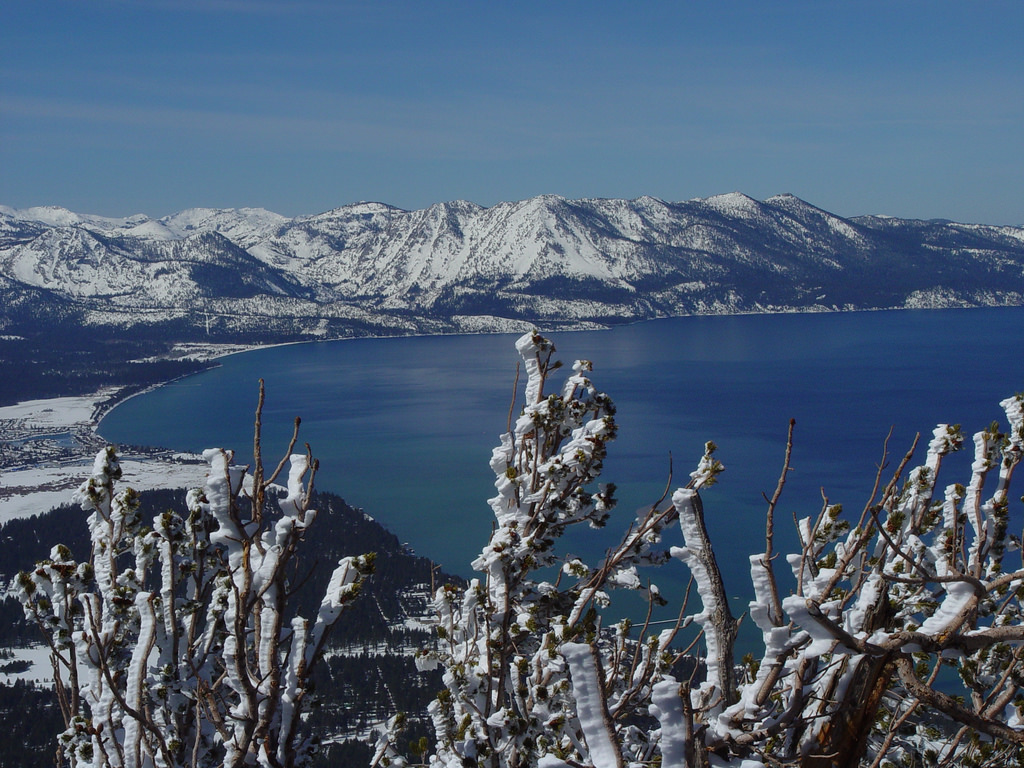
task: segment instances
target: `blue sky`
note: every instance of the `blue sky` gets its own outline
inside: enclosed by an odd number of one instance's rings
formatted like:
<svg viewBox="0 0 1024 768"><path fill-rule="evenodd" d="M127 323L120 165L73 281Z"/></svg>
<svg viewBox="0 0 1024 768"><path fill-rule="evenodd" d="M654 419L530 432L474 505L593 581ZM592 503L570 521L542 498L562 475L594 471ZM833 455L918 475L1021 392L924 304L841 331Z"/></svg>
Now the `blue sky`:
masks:
<svg viewBox="0 0 1024 768"><path fill-rule="evenodd" d="M844 216L874 213L1024 226L1024 2L980 2L786 2L455 2L279 0L15 0L5 4L0 32L0 203L17 207L54 204L89 213L123 216L138 212L159 216L192 206L265 207L286 215L312 214L358 200L378 200L410 209L459 198L487 205L549 192L572 197L657 197L678 201L738 190L759 198L786 191Z"/></svg>

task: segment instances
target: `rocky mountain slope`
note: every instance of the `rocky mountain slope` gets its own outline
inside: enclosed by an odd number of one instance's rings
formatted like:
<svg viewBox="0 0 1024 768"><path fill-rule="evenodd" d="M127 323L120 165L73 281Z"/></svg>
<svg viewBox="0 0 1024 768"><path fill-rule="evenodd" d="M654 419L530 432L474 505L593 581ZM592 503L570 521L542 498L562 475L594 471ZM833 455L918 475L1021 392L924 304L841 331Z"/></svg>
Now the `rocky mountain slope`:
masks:
<svg viewBox="0 0 1024 768"><path fill-rule="evenodd" d="M232 334L264 339L389 332L506 329L534 322L547 327L582 326L688 314L1007 304L1024 303L1024 228L871 217L844 219L787 194L761 201L736 193L676 203L651 198L570 200L550 195L485 208L460 200L410 212L378 203L362 203L292 220L261 209L194 209L154 220L141 215L120 219L83 215L52 207L15 210L0 205L0 335L25 323L60 317L93 326L166 328L175 337Z"/></svg>

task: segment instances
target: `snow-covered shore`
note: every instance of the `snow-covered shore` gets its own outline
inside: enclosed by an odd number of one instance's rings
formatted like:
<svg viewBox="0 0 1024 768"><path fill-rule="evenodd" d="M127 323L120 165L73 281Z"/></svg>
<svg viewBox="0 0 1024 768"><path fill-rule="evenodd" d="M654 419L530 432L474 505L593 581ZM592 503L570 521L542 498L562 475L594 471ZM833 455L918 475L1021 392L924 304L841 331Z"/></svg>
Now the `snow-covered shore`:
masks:
<svg viewBox="0 0 1024 768"><path fill-rule="evenodd" d="M92 395L29 400L0 408L0 525L12 519L33 516L72 501L73 494L90 473L95 453L106 441L96 432L100 417L110 409L110 399L118 393L116 387L104 387ZM137 490L201 486L205 479L207 466L199 456L155 450L122 454L123 481ZM195 359L208 360L250 349L239 345L190 345L179 352Z"/></svg>
<svg viewBox="0 0 1024 768"><path fill-rule="evenodd" d="M47 511L62 504L71 503L75 492L91 472L93 459L89 456L83 456L76 460L61 464L0 470L0 525L14 518L30 517ZM183 488L200 487L204 484L208 466L197 456L178 454L167 454L124 459L121 463L123 474L122 483L140 491L161 488Z"/></svg>

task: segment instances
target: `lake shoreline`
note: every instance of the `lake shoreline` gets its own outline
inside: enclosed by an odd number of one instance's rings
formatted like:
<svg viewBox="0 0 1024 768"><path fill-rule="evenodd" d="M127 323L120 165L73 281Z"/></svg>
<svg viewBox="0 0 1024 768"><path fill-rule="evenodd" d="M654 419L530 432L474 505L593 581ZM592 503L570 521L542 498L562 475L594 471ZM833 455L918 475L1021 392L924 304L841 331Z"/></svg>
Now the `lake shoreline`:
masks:
<svg viewBox="0 0 1024 768"><path fill-rule="evenodd" d="M208 368L151 384L112 403L97 414L93 426L98 435L98 428L103 419L121 405L138 396L146 394L165 386L203 373L218 365L217 361L238 355L278 348L313 344L368 340L376 340L510 335L536 329L543 335L550 337L566 333L605 331L674 319L766 316L771 317L794 315L843 315L865 313L954 311L963 310L1010 309L1021 305L994 304L977 306L890 307L835 309L820 307L774 311L756 311L683 315L638 319L612 325L595 323L585 327L560 328L548 331L526 322L521 330L454 331L437 333L377 334L300 340L249 345L211 344L210 347L233 347L228 350L214 353L197 361L215 363Z"/></svg>
<svg viewBox="0 0 1024 768"><path fill-rule="evenodd" d="M797 417L797 454L803 458L790 486L801 507L820 504L820 481L835 501L855 506L864 502L865 470L873 477L888 427L901 424L892 445L905 449L916 430L928 435L938 421L962 421L971 430L998 418L996 404L1024 383L1024 347L1017 332L1022 308L997 307L984 314L887 311L672 317L593 332L553 334L565 364L582 357L594 361L593 385L609 394L619 407L619 437L610 452L604 477L620 486L620 514L629 514L657 497L664 487L669 452L687 472L708 439L717 443L728 473L711 495L727 508L760 509L760 490L775 488L788 418ZM177 448L194 450L214 444L251 446L253 404L243 395L263 377L269 394L263 420L265 446L286 445L295 413L303 415L303 434L321 462L318 484L365 508L418 551L457 572L472 558L458 547L486 540L494 478L486 462L506 425L516 355L511 341L492 342L487 334L349 339L361 345L289 345L254 360L238 354L193 386L164 388L148 404L114 412L116 423L101 427L106 435L136 443L160 439ZM967 384L944 372L989 369L998 360L1005 371ZM554 392L564 375L559 373L548 384Z"/></svg>
<svg viewBox="0 0 1024 768"><path fill-rule="evenodd" d="M57 424L46 426L51 432L84 435L91 433L93 439L85 441L73 455L63 455L58 459L43 458L34 464L19 466L20 470L39 470L46 467L65 467L78 478L75 483L80 482L80 472L90 464L100 443L108 442L101 429L101 421L117 409L141 395L146 395L169 385L221 366L224 360L247 353L328 341L378 341L394 339L472 337L514 334L520 331L495 331L479 333L459 332L440 334L375 335L293 341L270 344L244 345L202 345L203 354L194 358L211 364L202 371L154 383L111 401L117 390L107 386L88 396L70 399L90 404L91 413L85 419L80 411L57 418ZM688 315L685 319L704 319L729 317L819 315L844 315L887 312L896 313L950 309L1011 309L1015 307L996 306L992 307L885 308L857 310L826 310L809 312L737 313L726 315ZM52 398L40 400L28 400L0 409L0 439L13 440L25 439L24 432L3 431L5 411L31 406L21 420L29 424L42 422L41 413L60 414L69 398ZM133 455L142 460L156 463L165 461L167 456L181 453L158 446L132 446ZM682 318L654 318L600 328L601 332ZM9 486L15 485L28 494L34 481L31 474L23 475L19 472L18 482L5 482ZM593 328L570 330L561 329L553 332L555 342L564 335L597 330ZM0 467L6 475L14 475L16 467L2 456ZM5 519L2 487L0 487L0 520ZM46 474L44 485L53 486L52 475ZM183 347L178 350L179 355L190 350Z"/></svg>

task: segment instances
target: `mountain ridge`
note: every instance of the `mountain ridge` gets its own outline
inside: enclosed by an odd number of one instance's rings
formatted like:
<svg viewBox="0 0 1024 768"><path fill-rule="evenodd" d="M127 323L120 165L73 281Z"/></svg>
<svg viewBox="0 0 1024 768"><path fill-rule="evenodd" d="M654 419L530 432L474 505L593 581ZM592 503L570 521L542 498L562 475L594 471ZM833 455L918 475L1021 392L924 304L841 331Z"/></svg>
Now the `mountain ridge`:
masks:
<svg viewBox="0 0 1024 768"><path fill-rule="evenodd" d="M0 289L11 306L18 291L58 302L85 324L123 328L165 326L186 337L247 332L261 341L388 333L515 329L531 325L562 328L606 325L665 316L715 313L805 311L1024 303L1024 228L875 216L843 218L786 193L760 200L735 192L675 203L648 196L629 200L546 195L484 207L468 201L448 201L410 212L381 202L361 202L291 219L261 208L192 208L155 219L138 214L123 219L80 214L54 206L18 210L0 205ZM23 300L19 317L0 309L0 333L9 333L27 318Z"/></svg>

